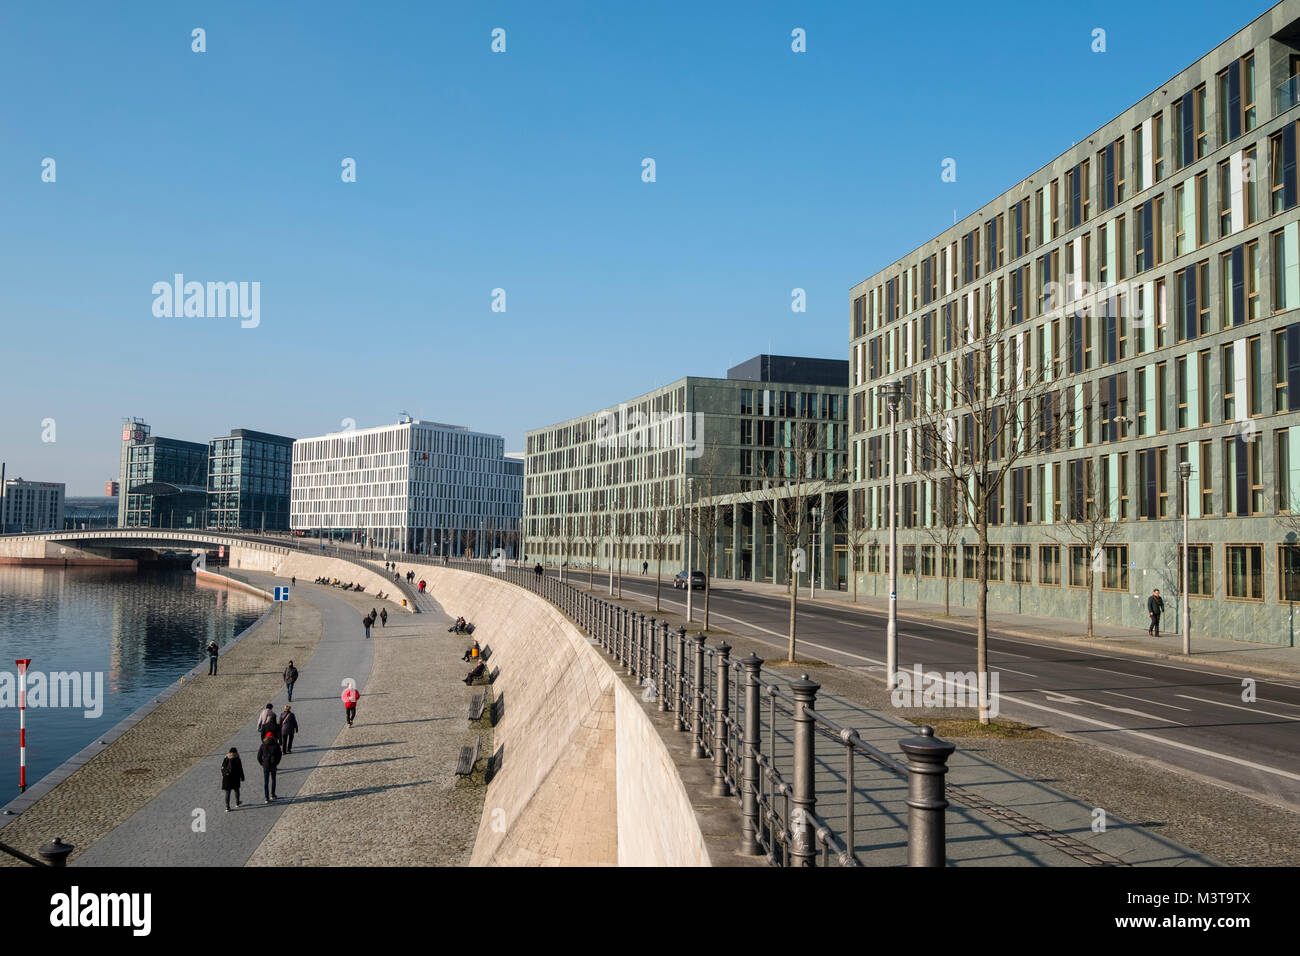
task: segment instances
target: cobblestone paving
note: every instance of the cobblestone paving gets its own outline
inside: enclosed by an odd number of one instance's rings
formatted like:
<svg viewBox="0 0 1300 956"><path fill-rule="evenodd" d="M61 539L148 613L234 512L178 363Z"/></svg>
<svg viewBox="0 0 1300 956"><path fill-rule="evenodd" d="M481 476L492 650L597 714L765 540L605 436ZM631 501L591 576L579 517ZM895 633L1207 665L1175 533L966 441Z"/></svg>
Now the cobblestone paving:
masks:
<svg viewBox="0 0 1300 956"><path fill-rule="evenodd" d="M447 633L449 617L427 597L421 597L422 615L390 617L388 628L375 628L374 663L360 700L355 725L342 730L247 865L466 865L473 848L486 794L482 769L491 750L490 731L485 738L478 772L466 781L453 775L460 747L473 740L467 712L470 693L460 679L468 668L460 659L467 643L464 637Z"/></svg>
<svg viewBox="0 0 1300 956"><path fill-rule="evenodd" d="M280 675L289 656L305 670L321 635L321 615L309 602L289 602L284 613L284 643L276 644L277 625L272 614L220 657L218 675L210 678L204 671L0 831L0 839L28 853L57 836L77 847L71 862L178 780L200 760L208 759L267 702L284 690ZM252 754L245 754L245 771L250 779L258 768ZM26 865L3 854L0 865Z"/></svg>

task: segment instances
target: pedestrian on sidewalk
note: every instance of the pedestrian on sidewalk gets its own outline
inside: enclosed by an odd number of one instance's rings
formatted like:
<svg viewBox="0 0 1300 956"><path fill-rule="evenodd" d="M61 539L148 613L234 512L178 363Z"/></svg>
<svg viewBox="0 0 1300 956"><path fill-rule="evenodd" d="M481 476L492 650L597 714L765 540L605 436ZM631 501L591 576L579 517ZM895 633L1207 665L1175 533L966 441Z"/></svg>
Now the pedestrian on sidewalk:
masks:
<svg viewBox="0 0 1300 956"><path fill-rule="evenodd" d="M270 732L278 737L279 729L277 718L273 708L273 704L268 702L265 708L261 713L257 725L257 731L259 740L263 739L265 733Z"/></svg>
<svg viewBox="0 0 1300 956"><path fill-rule="evenodd" d="M240 787L245 778L240 757L236 748L232 747L224 759L221 766L222 782L222 788L225 793L225 811L230 812L230 792L234 790L237 809L242 803L240 796Z"/></svg>
<svg viewBox="0 0 1300 956"><path fill-rule="evenodd" d="M217 663L219 650L215 640L210 640L206 649L209 656L209 676L213 676L217 674Z"/></svg>
<svg viewBox="0 0 1300 956"><path fill-rule="evenodd" d="M643 576L647 574L648 570L648 561L643 561L643 565L642 572Z"/></svg>
<svg viewBox="0 0 1300 956"><path fill-rule="evenodd" d="M386 628L386 623L388 615L386 608L381 610L380 614L381 626Z"/></svg>
<svg viewBox="0 0 1300 956"><path fill-rule="evenodd" d="M292 752L293 741L298 728L297 716L292 713L290 706L286 704L283 709L279 723L283 753L288 754Z"/></svg>
<svg viewBox="0 0 1300 956"><path fill-rule="evenodd" d="M263 767L264 779L264 790L265 802L269 803L276 799L276 778L278 765L282 756L282 751L274 733L267 732L259 749L257 757L259 764Z"/></svg>
<svg viewBox="0 0 1300 956"><path fill-rule="evenodd" d="M363 618L364 635L367 640L371 636L370 632L373 622L373 621L368 615Z"/></svg>
<svg viewBox="0 0 1300 956"><path fill-rule="evenodd" d="M293 688L299 675L297 670L292 660L290 660L282 675L288 694L288 701L292 701Z"/></svg>
<svg viewBox="0 0 1300 956"><path fill-rule="evenodd" d="M1160 618L1164 610L1165 605L1158 588L1153 590L1152 594L1149 598L1147 603L1150 620L1150 625L1148 633L1153 636L1159 637Z"/></svg>
<svg viewBox="0 0 1300 956"><path fill-rule="evenodd" d="M351 727L355 718L357 703L359 699L359 693L354 686L350 686L343 691L342 698L345 705L345 713L348 727Z"/></svg>

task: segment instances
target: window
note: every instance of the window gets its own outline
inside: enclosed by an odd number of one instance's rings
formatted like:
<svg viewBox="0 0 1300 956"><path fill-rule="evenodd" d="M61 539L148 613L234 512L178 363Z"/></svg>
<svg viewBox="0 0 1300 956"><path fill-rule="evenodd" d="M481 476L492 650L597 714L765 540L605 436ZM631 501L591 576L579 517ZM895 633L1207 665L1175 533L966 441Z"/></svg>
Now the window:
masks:
<svg viewBox="0 0 1300 956"><path fill-rule="evenodd" d="M1120 590L1127 591L1129 587L1129 573L1127 551L1127 545L1108 545L1104 547L1105 567L1102 588L1106 590Z"/></svg>
<svg viewBox="0 0 1300 956"><path fill-rule="evenodd" d="M1220 328L1229 328L1259 318L1259 281L1258 240L1232 248L1220 255L1221 288L1220 301L1221 305Z"/></svg>
<svg viewBox="0 0 1300 956"><path fill-rule="evenodd" d="M1228 143L1254 128L1256 117L1254 90L1254 54L1248 54L1239 60L1235 61L1217 75L1218 145Z"/></svg>
<svg viewBox="0 0 1300 956"><path fill-rule="evenodd" d="M1279 545L1278 552L1278 570L1279 600L1293 603L1300 600L1300 546L1292 545Z"/></svg>
<svg viewBox="0 0 1300 956"><path fill-rule="evenodd" d="M970 580L974 580L978 579L978 546L962 545L963 563L963 578Z"/></svg>
<svg viewBox="0 0 1300 956"><path fill-rule="evenodd" d="M1055 545L1040 545L1039 550L1039 583L1046 585L1059 585L1061 581L1060 558L1060 547Z"/></svg>
<svg viewBox="0 0 1300 956"><path fill-rule="evenodd" d="M1163 111L1152 116L1152 142L1151 146L1153 158L1153 183L1162 180L1165 175L1165 159L1164 148L1165 144L1164 129L1164 120Z"/></svg>
<svg viewBox="0 0 1300 956"><path fill-rule="evenodd" d="M922 545L920 553L920 573L922 577L934 577L936 572L936 554L934 545Z"/></svg>
<svg viewBox="0 0 1300 956"><path fill-rule="evenodd" d="M1226 545L1227 583L1227 599L1263 601L1263 578L1262 555L1263 549L1261 545Z"/></svg>
<svg viewBox="0 0 1300 956"><path fill-rule="evenodd" d="M1124 139L1121 137L1104 148L1098 154L1100 190L1102 210L1107 211L1126 199L1125 180Z"/></svg>
<svg viewBox="0 0 1300 956"><path fill-rule="evenodd" d="M1245 225L1249 226L1255 223L1258 217L1257 184L1259 177L1259 170L1256 150L1253 146L1243 151L1243 200Z"/></svg>
<svg viewBox="0 0 1300 956"><path fill-rule="evenodd" d="M903 545L901 549L900 573L903 575L915 575L917 571L917 549L915 545Z"/></svg>
<svg viewBox="0 0 1300 956"><path fill-rule="evenodd" d="M1205 85L1203 84L1173 103L1173 118L1175 138L1175 154L1176 168L1181 169L1204 156L1208 146L1208 138L1205 126Z"/></svg>
<svg viewBox="0 0 1300 956"><path fill-rule="evenodd" d="M1089 218L1089 160L1085 160L1066 172L1067 219L1067 229L1075 229Z"/></svg>
<svg viewBox="0 0 1300 956"><path fill-rule="evenodd" d="M987 547L989 582L1002 582L1005 578L1003 566L1003 555L1004 549L1002 545L995 546L991 545Z"/></svg>
<svg viewBox="0 0 1300 956"><path fill-rule="evenodd" d="M1297 201L1296 183L1296 124L1292 123L1270 137L1270 182L1271 210L1275 214L1294 207Z"/></svg>
<svg viewBox="0 0 1300 956"><path fill-rule="evenodd" d="M1201 516L1207 516L1214 513L1213 500L1214 471L1212 461L1213 440L1204 440L1199 443L1199 468L1198 477L1201 490Z"/></svg>
<svg viewBox="0 0 1300 956"><path fill-rule="evenodd" d="M1059 212L1060 208L1059 185L1059 180L1055 179L1050 182L1050 210L1051 238L1054 239L1058 237L1060 233L1060 223Z"/></svg>
<svg viewBox="0 0 1300 956"><path fill-rule="evenodd" d="M1300 266L1296 238L1295 224L1271 234L1272 274L1272 295L1274 312L1300 307Z"/></svg>
<svg viewBox="0 0 1300 956"><path fill-rule="evenodd" d="M1133 240L1135 255L1135 272L1141 272L1163 263L1163 196L1157 196L1135 208L1133 220L1134 235Z"/></svg>
<svg viewBox="0 0 1300 956"><path fill-rule="evenodd" d="M867 550L868 556L868 564L867 569L869 574L876 574L880 573L880 558L881 550L880 545L874 543L869 545Z"/></svg>
<svg viewBox="0 0 1300 956"><path fill-rule="evenodd" d="M1213 548L1208 544L1188 544L1188 593L1192 596L1213 598L1212 556ZM1177 580L1181 585L1183 569L1182 550L1180 545L1177 549Z"/></svg>
<svg viewBox="0 0 1300 956"><path fill-rule="evenodd" d="M1089 585L1088 576L1090 565L1087 547L1080 545L1071 545L1069 549L1070 559L1070 575L1069 586L1073 588L1085 588Z"/></svg>
<svg viewBox="0 0 1300 956"><path fill-rule="evenodd" d="M1224 467L1226 487L1224 510L1226 514L1241 516L1264 513L1264 496L1261 478L1261 459L1260 448L1262 442L1254 440L1247 440L1240 436L1224 438Z"/></svg>
<svg viewBox="0 0 1300 956"><path fill-rule="evenodd" d="M941 545L942 563L942 575L948 579L956 578L957 566L956 545Z"/></svg>
<svg viewBox="0 0 1300 956"><path fill-rule="evenodd" d="M1032 583L1032 569L1031 546L1027 545L1014 545L1013 549L1012 562L1012 579L1013 583L1021 584Z"/></svg>

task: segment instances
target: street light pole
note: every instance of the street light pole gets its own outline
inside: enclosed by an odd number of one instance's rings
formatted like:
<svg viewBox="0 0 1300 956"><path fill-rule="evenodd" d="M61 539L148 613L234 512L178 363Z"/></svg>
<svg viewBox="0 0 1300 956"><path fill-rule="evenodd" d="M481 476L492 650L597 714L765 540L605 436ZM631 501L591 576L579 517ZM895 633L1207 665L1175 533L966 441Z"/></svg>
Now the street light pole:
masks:
<svg viewBox="0 0 1300 956"><path fill-rule="evenodd" d="M1190 462L1179 462L1178 469L1182 485L1183 499L1183 553L1181 589L1182 618L1181 622L1183 650L1183 655L1190 655L1189 610L1189 577L1188 514L1190 505L1189 496L1189 482L1191 467Z"/></svg>
<svg viewBox="0 0 1300 956"><path fill-rule="evenodd" d="M817 533L819 509L814 505L811 510L810 549L812 551L809 584L809 600L815 598L817 560Z"/></svg>
<svg viewBox="0 0 1300 956"><path fill-rule="evenodd" d="M881 388L890 412L889 460L890 480L889 523L889 598L887 628L887 686L892 690L897 684L897 524L896 427L898 407L903 388L899 382L889 382Z"/></svg>
<svg viewBox="0 0 1300 956"><path fill-rule="evenodd" d="M694 478L687 478L687 496L685 514L686 569L687 573L686 581L687 597L686 603L687 609L687 622L693 622L693 575L691 546L693 489L694 485Z"/></svg>

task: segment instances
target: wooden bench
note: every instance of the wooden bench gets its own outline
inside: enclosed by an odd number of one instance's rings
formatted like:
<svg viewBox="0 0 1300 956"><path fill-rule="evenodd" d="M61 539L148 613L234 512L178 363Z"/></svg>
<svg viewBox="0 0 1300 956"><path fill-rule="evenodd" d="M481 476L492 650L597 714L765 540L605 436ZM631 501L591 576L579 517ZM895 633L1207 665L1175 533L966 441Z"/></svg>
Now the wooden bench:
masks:
<svg viewBox="0 0 1300 956"><path fill-rule="evenodd" d="M476 737L474 744L470 746L466 746L461 748L455 772L456 776L462 777L470 775L478 761L480 750L480 740Z"/></svg>
<svg viewBox="0 0 1300 956"><path fill-rule="evenodd" d="M486 693L479 693L472 696L469 707L469 721L473 722L481 719L485 710L486 702Z"/></svg>
<svg viewBox="0 0 1300 956"><path fill-rule="evenodd" d="M480 651L480 659L485 662L490 658L492 651L490 645L484 645Z"/></svg>
<svg viewBox="0 0 1300 956"><path fill-rule="evenodd" d="M499 674L499 667L493 667L491 671L486 675L487 683L490 684L494 684Z"/></svg>

